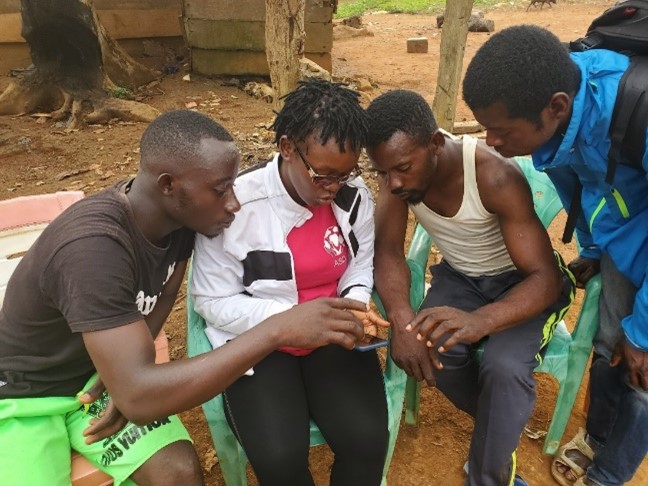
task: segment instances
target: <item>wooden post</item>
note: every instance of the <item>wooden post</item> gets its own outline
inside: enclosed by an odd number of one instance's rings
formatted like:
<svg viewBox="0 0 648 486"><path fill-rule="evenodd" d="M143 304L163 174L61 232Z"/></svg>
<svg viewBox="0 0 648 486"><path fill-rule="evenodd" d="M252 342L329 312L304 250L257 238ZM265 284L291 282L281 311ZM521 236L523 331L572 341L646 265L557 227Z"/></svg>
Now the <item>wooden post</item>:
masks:
<svg viewBox="0 0 648 486"><path fill-rule="evenodd" d="M273 104L276 111L280 110L283 103L280 98L295 89L300 78L300 59L304 56L305 34L304 28L305 6L305 0L266 0L265 44L271 82L274 92Z"/></svg>
<svg viewBox="0 0 648 486"><path fill-rule="evenodd" d="M468 31L468 23L473 5L473 0L453 0L446 2L446 7L442 32L440 50L440 62L435 96L432 109L439 127L452 133L454 122L465 48Z"/></svg>

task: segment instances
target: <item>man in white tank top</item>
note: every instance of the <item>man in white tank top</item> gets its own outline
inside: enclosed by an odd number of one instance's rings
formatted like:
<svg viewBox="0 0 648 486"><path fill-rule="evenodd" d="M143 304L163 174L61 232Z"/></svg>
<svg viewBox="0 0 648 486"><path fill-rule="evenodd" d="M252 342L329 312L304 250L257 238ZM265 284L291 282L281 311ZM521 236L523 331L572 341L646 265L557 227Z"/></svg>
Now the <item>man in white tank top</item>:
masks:
<svg viewBox="0 0 648 486"><path fill-rule="evenodd" d="M515 162L504 158L471 136L459 140L439 130L430 109L421 95L398 89L377 97L369 106L370 130L367 152L381 179L376 211L375 283L392 325L391 353L395 361L410 375L440 389L456 406L474 417L475 427L470 447L467 484L474 486L526 485L515 471L515 449L535 403L535 381L532 373L555 326L572 302L573 283L561 260L555 257L548 235L536 215L528 182ZM409 207L443 254L442 262L431 267L432 285L420 309L411 309L409 296L410 276L403 252ZM482 361L478 364L473 357L474 348L486 340Z"/></svg>

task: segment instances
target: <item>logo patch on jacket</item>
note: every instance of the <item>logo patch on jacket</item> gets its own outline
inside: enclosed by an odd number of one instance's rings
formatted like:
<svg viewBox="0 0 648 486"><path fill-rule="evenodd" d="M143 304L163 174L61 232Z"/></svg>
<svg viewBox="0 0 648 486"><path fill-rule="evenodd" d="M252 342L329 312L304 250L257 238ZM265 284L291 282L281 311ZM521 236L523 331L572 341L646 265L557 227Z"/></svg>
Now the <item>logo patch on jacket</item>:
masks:
<svg viewBox="0 0 648 486"><path fill-rule="evenodd" d="M324 250L335 259L335 266L346 264L346 253L345 255L346 244L339 227L337 226L331 226L325 231L324 238Z"/></svg>

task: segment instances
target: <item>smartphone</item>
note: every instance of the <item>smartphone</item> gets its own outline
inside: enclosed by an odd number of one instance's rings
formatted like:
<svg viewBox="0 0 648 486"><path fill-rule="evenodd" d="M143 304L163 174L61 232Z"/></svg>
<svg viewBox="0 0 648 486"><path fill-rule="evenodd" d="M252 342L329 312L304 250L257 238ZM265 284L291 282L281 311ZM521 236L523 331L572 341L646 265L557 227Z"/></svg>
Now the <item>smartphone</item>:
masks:
<svg viewBox="0 0 648 486"><path fill-rule="evenodd" d="M367 351L388 345L388 340L375 336L366 333L362 340L361 340L355 345L354 349L361 352Z"/></svg>

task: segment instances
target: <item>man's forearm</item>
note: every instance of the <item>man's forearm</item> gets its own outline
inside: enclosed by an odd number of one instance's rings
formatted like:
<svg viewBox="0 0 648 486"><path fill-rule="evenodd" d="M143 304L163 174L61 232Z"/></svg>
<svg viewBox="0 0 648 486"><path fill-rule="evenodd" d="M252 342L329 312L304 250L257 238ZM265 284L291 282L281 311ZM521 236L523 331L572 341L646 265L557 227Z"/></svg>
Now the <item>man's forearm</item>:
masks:
<svg viewBox="0 0 648 486"><path fill-rule="evenodd" d="M155 365L155 350L147 323L143 320L109 329L83 333L84 344L96 368L118 409L131 421L140 424L186 410L201 404L222 392L255 364L280 346L292 346L311 349L331 344L339 345L349 349L362 337L363 327L350 311L364 311L366 307L364 303L350 299L339 298L333 299L322 298L301 304L286 312L274 315L221 347L193 358ZM303 325L308 319L312 319L308 326Z"/></svg>
<svg viewBox="0 0 648 486"><path fill-rule="evenodd" d="M498 332L522 323L531 318L538 315L558 299L562 291L562 280L559 273L549 276L538 274L531 274L511 289L503 299L480 308L473 312L473 315L483 317L488 330L487 334ZM529 300L529 295L536 296Z"/></svg>
<svg viewBox="0 0 648 486"><path fill-rule="evenodd" d="M411 280L409 268L404 258L385 257L376 260L375 271L375 282L376 288L380 297L388 319L396 327L404 326L407 322L401 322L406 318L408 322L414 314L410 304L410 288Z"/></svg>
<svg viewBox="0 0 648 486"><path fill-rule="evenodd" d="M137 375L130 378L129 393L116 394L114 398L118 407L127 418L135 423L142 424L198 406L221 393L249 369L277 348L280 344L280 340L274 330L271 321L256 327L213 351L188 359L184 359L158 365L149 362L139 367Z"/></svg>

